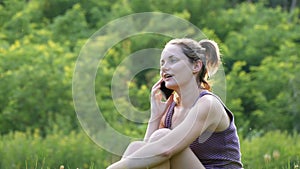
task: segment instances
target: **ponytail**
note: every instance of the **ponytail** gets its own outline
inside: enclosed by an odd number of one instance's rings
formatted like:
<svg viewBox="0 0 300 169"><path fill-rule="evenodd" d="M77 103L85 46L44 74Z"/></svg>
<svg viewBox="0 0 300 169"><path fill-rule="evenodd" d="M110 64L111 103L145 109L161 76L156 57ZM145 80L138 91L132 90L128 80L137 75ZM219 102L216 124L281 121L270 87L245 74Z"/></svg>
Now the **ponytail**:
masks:
<svg viewBox="0 0 300 169"><path fill-rule="evenodd" d="M204 40L199 41L200 46L204 48L205 48L205 58L206 62L203 64L205 64L207 69L208 77L210 77L216 73L221 62L219 48L216 42L215 42L211 40L204 39Z"/></svg>
<svg viewBox="0 0 300 169"><path fill-rule="evenodd" d="M205 89L211 91L211 87L207 80L209 78L214 75L217 71L219 66L221 63L219 48L216 42L215 42L211 40L204 39L204 40L199 41L199 45L203 48L205 49L203 55L204 53L204 57L200 60L202 60L204 65L203 64L202 69L199 73L198 80L200 82L200 86Z"/></svg>

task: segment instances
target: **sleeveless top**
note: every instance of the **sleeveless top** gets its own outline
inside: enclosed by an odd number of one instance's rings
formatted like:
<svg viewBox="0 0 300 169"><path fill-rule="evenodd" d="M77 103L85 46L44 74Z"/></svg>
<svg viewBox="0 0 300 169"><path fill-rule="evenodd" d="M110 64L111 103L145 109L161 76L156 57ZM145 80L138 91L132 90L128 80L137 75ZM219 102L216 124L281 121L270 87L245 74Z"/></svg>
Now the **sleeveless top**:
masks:
<svg viewBox="0 0 300 169"><path fill-rule="evenodd" d="M207 91L202 91L198 99L205 95L211 95L215 97L220 101L227 113L230 119L230 124L228 128L223 131L219 132L208 132L206 131L199 136L190 146L191 149L200 161L205 167L207 169L238 169L242 168L240 149L239 139L237 133L236 127L234 123L234 118L232 113L225 105L220 98L212 93ZM166 113L165 122L165 128L171 129L172 123L172 117L174 112L174 108L177 103L173 102Z"/></svg>

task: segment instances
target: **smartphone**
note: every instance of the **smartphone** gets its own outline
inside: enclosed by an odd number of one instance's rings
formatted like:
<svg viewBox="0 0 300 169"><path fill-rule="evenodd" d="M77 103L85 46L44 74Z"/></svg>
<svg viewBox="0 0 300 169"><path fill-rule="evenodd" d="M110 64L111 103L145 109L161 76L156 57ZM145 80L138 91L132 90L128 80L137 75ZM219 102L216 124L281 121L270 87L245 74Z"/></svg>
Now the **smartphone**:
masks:
<svg viewBox="0 0 300 169"><path fill-rule="evenodd" d="M162 91L166 99L168 99L171 95L173 92L173 90L172 89L168 89L165 85L165 81L164 80L161 84L160 90Z"/></svg>

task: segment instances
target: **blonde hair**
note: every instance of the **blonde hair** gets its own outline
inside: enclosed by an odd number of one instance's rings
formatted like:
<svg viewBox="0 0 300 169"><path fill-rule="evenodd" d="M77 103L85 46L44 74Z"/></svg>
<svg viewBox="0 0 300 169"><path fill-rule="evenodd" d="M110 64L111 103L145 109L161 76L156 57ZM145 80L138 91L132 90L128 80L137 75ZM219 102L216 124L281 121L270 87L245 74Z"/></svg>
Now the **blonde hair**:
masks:
<svg viewBox="0 0 300 169"><path fill-rule="evenodd" d="M174 39L168 42L167 44L171 44L180 46L182 50L183 53L188 57L191 62L192 63L193 63L200 60L202 61L203 65L201 69L198 73L197 80L199 87L211 91L211 87L208 81L208 78L212 76L217 72L218 68L221 63L221 59L220 55L219 48L216 42L212 41L213 40L204 39L198 42L192 39L186 38L182 38L180 39Z"/></svg>

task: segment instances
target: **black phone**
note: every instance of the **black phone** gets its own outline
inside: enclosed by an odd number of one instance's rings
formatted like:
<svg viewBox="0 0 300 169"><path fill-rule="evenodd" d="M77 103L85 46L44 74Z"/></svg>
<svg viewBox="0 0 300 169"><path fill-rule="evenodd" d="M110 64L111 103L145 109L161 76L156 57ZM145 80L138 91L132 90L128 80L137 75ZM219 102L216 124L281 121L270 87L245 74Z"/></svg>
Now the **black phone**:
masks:
<svg viewBox="0 0 300 169"><path fill-rule="evenodd" d="M166 99L168 99L171 95L173 92L173 90L172 89L168 89L165 85L165 81L164 80L161 84L160 90L162 91Z"/></svg>

